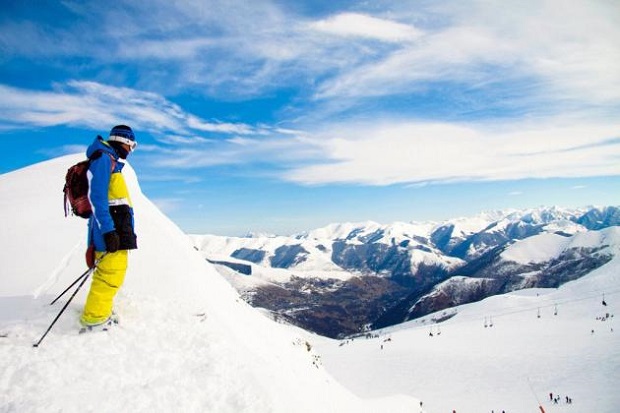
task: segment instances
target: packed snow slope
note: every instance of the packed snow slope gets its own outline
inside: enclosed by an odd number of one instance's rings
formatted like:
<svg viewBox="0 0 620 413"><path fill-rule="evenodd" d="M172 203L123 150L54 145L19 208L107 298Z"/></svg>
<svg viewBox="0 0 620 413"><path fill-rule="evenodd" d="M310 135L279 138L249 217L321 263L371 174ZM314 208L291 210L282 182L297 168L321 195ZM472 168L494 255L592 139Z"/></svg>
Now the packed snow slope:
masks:
<svg viewBox="0 0 620 413"><path fill-rule="evenodd" d="M275 323L244 303L230 285L193 248L187 236L161 213L141 192L134 172L128 164L124 171L135 209L139 249L131 253L126 281L114 304L121 323L108 332L78 334L78 319L88 288L87 283L38 349L33 346L59 311L64 301L50 307L49 302L85 270L84 258L86 221L76 217L64 218L61 201L65 172L70 165L82 159L80 154L52 160L0 176L0 212L1 216L0 271L0 412L287 412L409 412L420 403L412 397L390 395L386 398L369 400L346 390L326 372L314 347L315 337L292 327Z"/></svg>
<svg viewBox="0 0 620 413"><path fill-rule="evenodd" d="M554 256L569 243L582 246L601 245L615 256L611 261L581 278L554 289L527 289L508 294L490 297L480 302L464 305L351 340L337 341L324 338L317 344L325 366L343 384L360 394L376 397L393 393L414 394L422 400L428 412L484 413L493 411L511 413L540 412L539 405L548 413L614 413L620 406L620 326L618 322L620 302L620 227L616 226L561 239L549 234L541 234L516 243L503 252L506 257L519 262L533 262ZM434 321L451 317L438 324ZM552 399L560 396L557 405Z"/></svg>

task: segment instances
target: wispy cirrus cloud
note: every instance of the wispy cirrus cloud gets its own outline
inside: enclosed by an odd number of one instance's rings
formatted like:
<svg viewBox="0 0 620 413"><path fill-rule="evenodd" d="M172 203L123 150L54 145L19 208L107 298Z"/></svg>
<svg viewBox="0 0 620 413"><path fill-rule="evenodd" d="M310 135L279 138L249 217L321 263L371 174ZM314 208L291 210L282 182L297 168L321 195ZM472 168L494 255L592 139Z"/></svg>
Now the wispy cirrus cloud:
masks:
<svg viewBox="0 0 620 413"><path fill-rule="evenodd" d="M480 121L464 123L393 120L335 122L302 130L219 122L209 122L185 111L177 105L154 93L112 87L91 82L73 82L53 91L39 92L0 86L0 121L4 124L18 122L41 126L71 125L98 128L102 123L110 124L129 119L138 129L150 132L162 146L146 151L153 166L183 169L204 168L231 165L262 165L262 174L305 185L323 185L337 183L380 185L465 181L510 180L532 178L606 176L620 175L620 124L603 120L592 122L579 117L507 122ZM212 139L205 134L215 134Z"/></svg>
<svg viewBox="0 0 620 413"><path fill-rule="evenodd" d="M253 128L247 124L222 122L218 121L210 122L185 111L178 105L171 102L160 95L124 87L115 87L94 82L82 81L70 81L65 84L57 84L53 91L39 91L17 88L0 84L0 123L6 128L24 125L44 127L65 125L97 129L102 124L108 124L128 122L142 130L151 132L156 136L171 143L185 142L204 143L206 138L194 135L204 131L222 134L254 134Z"/></svg>
<svg viewBox="0 0 620 413"><path fill-rule="evenodd" d="M434 17L428 27L423 26L420 37L378 57L347 68L319 85L315 96L327 100L343 96L362 98L366 96L387 96L406 93L417 94L439 82L453 85L447 92L471 89L486 90L493 97L496 89L513 90L510 97L522 104L550 103L558 108L558 112L568 104L577 105L618 103L620 95L620 28L614 21L620 16L620 8L611 3L578 1L567 7L560 1L549 1L513 4L472 1L459 3L450 1L428 7L426 12ZM394 15L407 22L406 13L410 13L411 23L425 11L414 14L404 6L395 5ZM524 89L525 83L533 86Z"/></svg>
<svg viewBox="0 0 620 413"><path fill-rule="evenodd" d="M309 28L322 32L339 36L368 38L388 42L396 42L411 41L420 37L423 33L411 25L371 16L365 14L345 12L331 16L325 19L315 21L309 24Z"/></svg>
<svg viewBox="0 0 620 413"><path fill-rule="evenodd" d="M275 130L273 134L250 137L236 137L214 141L208 145L185 145L181 147L173 147L163 148L150 158L153 165L173 168L188 169L235 165L251 168L256 165L261 165L261 175L279 178L283 172L297 165L311 164L321 158L324 154L320 149L308 143L303 136L281 135Z"/></svg>
<svg viewBox="0 0 620 413"><path fill-rule="evenodd" d="M323 161L293 168L284 175L285 179L307 185L319 185L335 183L378 185L470 181L511 180L534 178L608 176L620 175L620 143L616 137L620 134L620 123L603 124L579 123L560 124L556 121L496 125L482 123L458 124L397 121L384 124L330 125L327 131L315 135L311 142L323 153Z"/></svg>
<svg viewBox="0 0 620 413"><path fill-rule="evenodd" d="M256 129L246 124L238 123L216 122L211 122L205 121L194 115L187 115L186 118L188 127L192 129L200 131L224 133L225 134L251 134L256 133Z"/></svg>
<svg viewBox="0 0 620 413"><path fill-rule="evenodd" d="M139 74L134 86L139 89L167 92L192 91L219 98L235 99L253 97L284 88L301 88L300 93L317 97L327 103L353 97L358 100L402 94L422 95L439 82L454 85L449 91L484 90L497 99L496 88L509 89L511 82L520 85L509 96L528 102L561 105L578 102L596 104L617 102L620 97L619 7L613 2L576 0L567 5L561 0L530 1L508 4L474 0L465 1L421 2L413 8L409 2L391 1L380 7L359 5L351 10L343 10L316 17L303 16L272 1L172 2L160 0L146 4L124 1L107 4L68 2L62 4L80 18L67 21L65 27L41 27L33 22L9 22L0 28L3 50L12 55L87 58L94 67L102 66L98 83L108 83L110 75L104 68L112 65L118 69L114 75L126 80L126 67ZM349 98L347 106L358 103Z"/></svg>
<svg viewBox="0 0 620 413"><path fill-rule="evenodd" d="M43 127L61 125L97 127L127 120L140 129L151 132L163 149L152 153L153 163L178 169L255 163L269 165L269 172L301 184L357 183L374 185L455 180L518 179L526 177L618 175L618 125L614 118L620 109L620 8L613 2L590 0L561 1L557 0L494 3L480 0L411 3L394 0L375 7L364 5L309 17L272 1L169 2L161 0L144 4L122 0L113 4L62 2L77 18L64 27L49 28L54 36L44 37L46 30L31 22L6 22L0 29L0 44L8 56L86 59L90 65L89 80L57 81L52 90L43 91L0 85L0 129L30 125ZM204 119L165 97L185 94L207 96L212 101L241 102L287 95L269 116L270 125ZM419 109L431 93L442 113ZM518 108L507 115L502 112L505 107Z"/></svg>
<svg viewBox="0 0 620 413"><path fill-rule="evenodd" d="M289 165L298 162L306 162L319 155L315 148L303 142L303 132L276 126L272 127L264 124L254 126L243 123L234 123L218 121L208 121L188 112L158 94L121 87L114 87L93 82L71 81L63 85L57 84L53 91L37 91L0 85L0 126L7 128L66 126L91 128L97 130L103 125L119 123L129 123L137 130L151 134L159 145L141 145L141 152L147 152L152 165L184 169L257 163ZM84 148L80 146L65 146L60 151L83 152ZM59 148L54 148L51 154L58 154Z"/></svg>

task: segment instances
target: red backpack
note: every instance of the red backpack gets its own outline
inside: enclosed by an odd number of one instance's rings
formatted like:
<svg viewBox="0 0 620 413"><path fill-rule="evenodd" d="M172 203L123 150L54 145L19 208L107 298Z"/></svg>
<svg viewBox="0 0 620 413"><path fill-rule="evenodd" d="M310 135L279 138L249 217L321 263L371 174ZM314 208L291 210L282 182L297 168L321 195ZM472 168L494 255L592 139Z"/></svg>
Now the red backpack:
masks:
<svg viewBox="0 0 620 413"><path fill-rule="evenodd" d="M102 152L97 150L89 159L79 162L68 169L65 178L65 184L63 189L64 197L64 203L65 217L71 212L75 215L87 219L92 215L92 207L88 198L89 184L87 174L91 161L100 157ZM110 155L112 162L112 168L111 172L113 172L116 165L115 159Z"/></svg>

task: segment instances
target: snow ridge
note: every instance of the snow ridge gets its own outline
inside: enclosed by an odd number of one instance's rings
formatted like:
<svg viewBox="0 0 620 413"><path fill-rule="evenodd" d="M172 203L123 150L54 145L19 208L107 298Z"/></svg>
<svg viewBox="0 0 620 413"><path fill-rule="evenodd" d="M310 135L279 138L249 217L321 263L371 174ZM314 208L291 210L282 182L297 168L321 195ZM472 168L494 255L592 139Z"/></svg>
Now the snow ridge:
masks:
<svg viewBox="0 0 620 413"><path fill-rule="evenodd" d="M347 391L324 370L312 344L313 337L302 330L275 323L242 301L236 292L194 248L187 236L158 210L141 192L134 171L128 163L124 172L135 208L139 248L130 254L130 266L125 283L114 304L121 323L110 331L79 335L77 321L88 287L81 291L39 348L32 347L60 308L48 303L84 270L83 248L76 247L85 237L85 221L79 218L64 218L60 205L60 192L67 167L83 158L73 154L0 176L0 212L5 219L2 225L3 240L0 246L0 363L0 411L132 412L171 411L198 412L275 412L410 411L417 401L410 397L390 397L367 401ZM36 259L24 259L24 251L30 251Z"/></svg>

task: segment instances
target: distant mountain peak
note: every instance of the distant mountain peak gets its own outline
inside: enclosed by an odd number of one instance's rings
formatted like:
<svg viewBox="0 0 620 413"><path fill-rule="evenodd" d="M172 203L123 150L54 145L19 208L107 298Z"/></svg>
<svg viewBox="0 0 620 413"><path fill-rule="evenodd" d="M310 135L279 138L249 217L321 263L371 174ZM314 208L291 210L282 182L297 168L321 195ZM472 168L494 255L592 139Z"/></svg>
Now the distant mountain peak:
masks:
<svg viewBox="0 0 620 413"><path fill-rule="evenodd" d="M556 286L579 277L603 264L616 253L614 248L605 248L602 238L595 236L596 231L620 224L620 208L611 206L600 207L566 208L553 206L483 212L470 217L461 217L438 222L398 222L382 224L373 221L335 223L291 237L255 236L251 238L224 238L209 236L197 237L194 241L208 258L230 257L236 260L244 260L254 265L253 277L267 282L266 287L257 286L252 277L233 281L238 284L248 280L253 302L281 312L291 320L303 320L304 327L326 335L351 334L360 325L388 326L441 309L513 290L538 286ZM353 314L347 308L362 305L355 300L362 300L369 310ZM325 311L332 315L331 323L324 324ZM363 279L365 292L359 290L359 279ZM273 290L276 285L282 290Z"/></svg>

